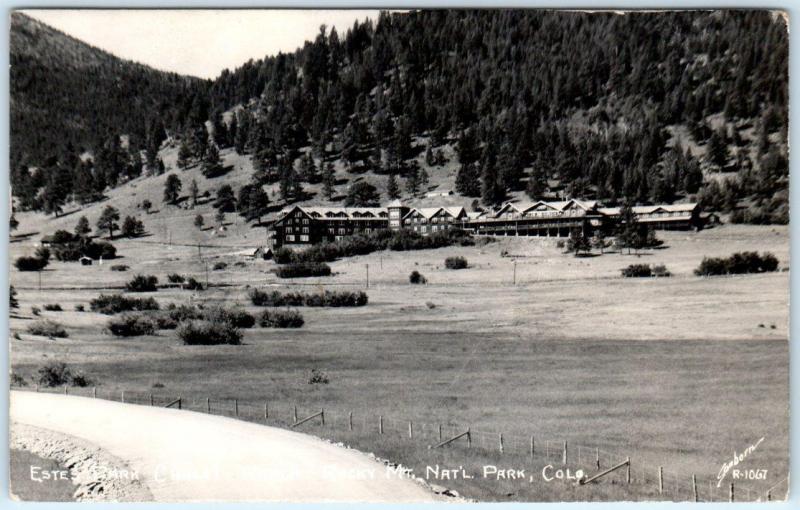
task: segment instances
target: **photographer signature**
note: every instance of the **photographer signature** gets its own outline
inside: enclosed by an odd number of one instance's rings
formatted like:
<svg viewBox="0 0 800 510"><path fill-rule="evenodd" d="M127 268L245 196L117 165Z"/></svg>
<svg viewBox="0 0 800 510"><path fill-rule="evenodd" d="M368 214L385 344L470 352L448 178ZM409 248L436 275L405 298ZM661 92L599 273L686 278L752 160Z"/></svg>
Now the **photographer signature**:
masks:
<svg viewBox="0 0 800 510"><path fill-rule="evenodd" d="M757 449L759 445L766 439L762 437L755 443L746 448L744 451L738 454L734 449L732 461L723 463L717 477L718 480L717 487L721 486L722 482L732 468L744 462L747 457Z"/></svg>

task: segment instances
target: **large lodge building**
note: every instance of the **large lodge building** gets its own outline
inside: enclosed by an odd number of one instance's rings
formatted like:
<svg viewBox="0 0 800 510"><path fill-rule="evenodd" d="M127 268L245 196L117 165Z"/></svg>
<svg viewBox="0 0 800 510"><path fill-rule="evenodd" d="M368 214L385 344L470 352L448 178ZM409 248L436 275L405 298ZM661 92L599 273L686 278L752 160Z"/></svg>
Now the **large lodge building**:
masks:
<svg viewBox="0 0 800 510"><path fill-rule="evenodd" d="M496 212L468 212L462 207L440 207L418 208L407 207L397 200L382 208L314 207L295 206L284 209L269 230L271 245L278 246L289 244L314 244L325 241L335 241L354 234L367 233L382 229L410 229L424 236L452 228L459 228L476 235L559 237L567 237L572 230L580 227L587 236L599 231L610 233L619 222L620 207L599 207L598 201L566 200L568 201L508 203ZM699 205L695 203L665 205L639 206L632 207L638 222L660 230L686 230L700 228L702 224Z"/></svg>

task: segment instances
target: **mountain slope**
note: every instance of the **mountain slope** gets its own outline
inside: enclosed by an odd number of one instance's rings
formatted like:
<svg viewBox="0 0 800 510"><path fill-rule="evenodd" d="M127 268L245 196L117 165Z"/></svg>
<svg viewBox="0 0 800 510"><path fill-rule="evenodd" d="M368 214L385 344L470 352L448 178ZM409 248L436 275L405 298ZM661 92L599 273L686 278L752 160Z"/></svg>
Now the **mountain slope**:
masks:
<svg viewBox="0 0 800 510"><path fill-rule="evenodd" d="M36 166L43 165L48 158L61 156L67 143L78 149L90 150L102 144L113 134L128 134L133 142L141 145L150 119L159 115L167 126L179 124L185 116L194 94L202 91L205 84L201 80L158 71L143 65L121 59L73 38L23 14L17 12L11 14L10 33L11 159L12 169L22 162Z"/></svg>

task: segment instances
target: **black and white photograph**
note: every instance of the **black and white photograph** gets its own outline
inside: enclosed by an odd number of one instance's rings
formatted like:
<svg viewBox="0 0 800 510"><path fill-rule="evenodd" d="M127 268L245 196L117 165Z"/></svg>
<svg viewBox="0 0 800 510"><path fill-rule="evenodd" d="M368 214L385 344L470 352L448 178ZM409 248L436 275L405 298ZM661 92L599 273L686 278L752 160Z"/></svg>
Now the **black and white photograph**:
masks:
<svg viewBox="0 0 800 510"><path fill-rule="evenodd" d="M789 149L789 13L765 9L627 10L487 9L328 10L312 9L49 9L6 10L9 43L8 250L9 495L14 501L73 502L489 503L494 502L769 502L789 499L790 260Z"/></svg>

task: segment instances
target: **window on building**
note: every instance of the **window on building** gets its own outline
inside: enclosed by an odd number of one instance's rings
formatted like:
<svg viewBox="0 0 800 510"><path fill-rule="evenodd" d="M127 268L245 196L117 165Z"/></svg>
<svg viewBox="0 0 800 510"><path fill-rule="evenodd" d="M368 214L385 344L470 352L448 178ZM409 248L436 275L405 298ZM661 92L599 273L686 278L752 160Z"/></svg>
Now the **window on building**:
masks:
<svg viewBox="0 0 800 510"><path fill-rule="evenodd" d="M293 235L286 235L286 241L289 242L294 242L295 238L295 236Z"/></svg>
<svg viewBox="0 0 800 510"><path fill-rule="evenodd" d="M307 235L301 235L300 238L301 241L304 242L308 242L309 240L309 236Z"/></svg>

